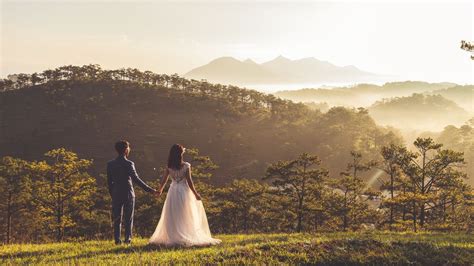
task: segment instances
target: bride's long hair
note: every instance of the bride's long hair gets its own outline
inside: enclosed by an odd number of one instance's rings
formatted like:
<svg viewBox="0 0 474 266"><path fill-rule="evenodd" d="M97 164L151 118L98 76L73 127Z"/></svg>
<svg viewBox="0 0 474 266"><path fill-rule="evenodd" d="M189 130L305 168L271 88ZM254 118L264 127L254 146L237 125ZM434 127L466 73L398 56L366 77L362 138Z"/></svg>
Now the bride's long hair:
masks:
<svg viewBox="0 0 474 266"><path fill-rule="evenodd" d="M184 164L183 159L183 154L185 150L185 149L182 145L178 144L174 144L171 148L169 153L168 162L168 168L178 170L180 170L183 164Z"/></svg>

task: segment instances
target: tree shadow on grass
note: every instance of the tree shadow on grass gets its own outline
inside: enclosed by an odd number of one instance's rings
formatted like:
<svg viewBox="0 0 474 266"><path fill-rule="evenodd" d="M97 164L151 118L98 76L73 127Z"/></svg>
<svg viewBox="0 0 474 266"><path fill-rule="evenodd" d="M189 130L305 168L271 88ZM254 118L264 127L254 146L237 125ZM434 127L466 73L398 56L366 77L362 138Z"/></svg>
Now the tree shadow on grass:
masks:
<svg viewBox="0 0 474 266"><path fill-rule="evenodd" d="M9 253L0 255L0 260L2 261L10 259L20 259L32 257L45 256L52 255L58 252L57 250L39 250L37 251L22 251Z"/></svg>
<svg viewBox="0 0 474 266"><path fill-rule="evenodd" d="M109 254L114 255L135 253L154 252L178 251L179 250L193 250L205 248L210 246L193 247L175 246L161 246L146 244L142 245L138 244L136 245L129 245L117 246L111 249L104 245L106 248L105 250L91 251L81 252L81 253L69 256L62 256L60 260L71 260L84 258L96 256L101 256ZM0 261L3 261L19 259L26 259L30 258L33 260L38 261L36 260L42 261L47 260L49 255L50 256L61 254L61 250L53 249L45 249L47 250L29 251L23 251L13 252L6 254L0 254Z"/></svg>
<svg viewBox="0 0 474 266"><path fill-rule="evenodd" d="M161 252L185 250L192 250L203 249L211 246L195 246L191 247L179 246L160 246L148 244L144 244L141 245L118 246L112 249L97 251L86 252L66 257L63 258L63 260L75 260L79 259L99 256L110 255L130 254L135 253Z"/></svg>
<svg viewBox="0 0 474 266"><path fill-rule="evenodd" d="M177 246L161 246L146 244L138 244L114 246L113 248L109 248L108 244L104 244L104 249L102 250L78 252L78 254L61 256L61 260L72 260L96 256L113 255L137 253L158 252L164 252L184 250L189 251L207 248L211 246L195 246L191 247ZM32 251L18 251L0 255L0 260L5 260L24 259L31 258L35 261L41 261L48 260L48 256L60 255L63 250L53 249L42 249L44 250ZM288 240L288 236L273 236L265 239L256 238L243 239L229 243L232 246L245 246L249 244L264 243L271 241L275 241L279 242Z"/></svg>
<svg viewBox="0 0 474 266"><path fill-rule="evenodd" d="M346 264L356 265L369 264L373 265L388 264L398 265L409 264L432 265L471 265L474 260L474 250L468 247L442 246L431 243L398 241L387 243L369 239L339 239L320 243L312 242L273 243L264 241L257 247L250 247L246 249L237 249L231 252L221 251L218 256L220 261L238 260L239 258L264 260L272 258L284 263L299 264L314 264L337 265ZM156 251L158 257L161 252L186 251L191 252L209 247L170 247L145 244L137 244L129 246L113 246L104 243L104 249L94 251L78 250L76 254L61 254L59 249L19 252L0 255L1 260L5 261L23 258L27 260L21 263L32 263L39 262L43 263L54 262L68 263L83 259L98 258L99 260L124 254L125 260L128 254L144 254ZM226 247L247 243L243 240L226 244ZM306 254L300 258L294 254ZM205 261L209 259L204 255L201 259Z"/></svg>

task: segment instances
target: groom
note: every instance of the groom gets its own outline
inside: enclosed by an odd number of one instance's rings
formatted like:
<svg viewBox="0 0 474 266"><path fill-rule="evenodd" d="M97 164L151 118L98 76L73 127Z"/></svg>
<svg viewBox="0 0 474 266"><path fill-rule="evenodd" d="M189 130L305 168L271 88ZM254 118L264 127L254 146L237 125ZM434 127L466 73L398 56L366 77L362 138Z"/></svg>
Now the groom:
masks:
<svg viewBox="0 0 474 266"><path fill-rule="evenodd" d="M125 229L125 243L129 244L131 243L133 219L135 199L135 195L133 187L133 183L136 183L146 191L149 192L157 193L157 191L146 184L139 178L133 162L127 159L130 152L130 143L122 139L115 144L115 148L118 154L117 158L107 163L107 179L109 192L112 198L112 213L115 244L121 244L120 236L122 217L122 210Z"/></svg>

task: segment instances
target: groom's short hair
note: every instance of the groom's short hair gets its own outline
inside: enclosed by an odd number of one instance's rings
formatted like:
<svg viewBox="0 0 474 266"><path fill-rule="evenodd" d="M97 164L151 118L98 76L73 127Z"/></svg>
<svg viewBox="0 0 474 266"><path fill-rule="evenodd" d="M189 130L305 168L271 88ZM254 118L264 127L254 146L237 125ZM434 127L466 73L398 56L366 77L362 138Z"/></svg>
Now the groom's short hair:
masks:
<svg viewBox="0 0 474 266"><path fill-rule="evenodd" d="M116 151L120 154L124 154L126 150L129 146L130 145L128 141L124 140L120 140L115 143L115 147Z"/></svg>

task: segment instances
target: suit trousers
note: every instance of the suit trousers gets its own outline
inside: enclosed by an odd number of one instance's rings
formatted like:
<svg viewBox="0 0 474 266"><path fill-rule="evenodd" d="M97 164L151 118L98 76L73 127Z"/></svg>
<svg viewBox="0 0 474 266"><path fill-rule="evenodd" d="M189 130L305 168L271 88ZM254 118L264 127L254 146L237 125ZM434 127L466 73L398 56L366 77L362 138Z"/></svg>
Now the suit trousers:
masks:
<svg viewBox="0 0 474 266"><path fill-rule="evenodd" d="M131 241L132 235L133 219L134 213L135 197L129 195L124 197L114 197L112 200L112 214L114 233L114 238L116 243L120 243L122 241L120 240L122 219L124 220L125 234L125 241Z"/></svg>

